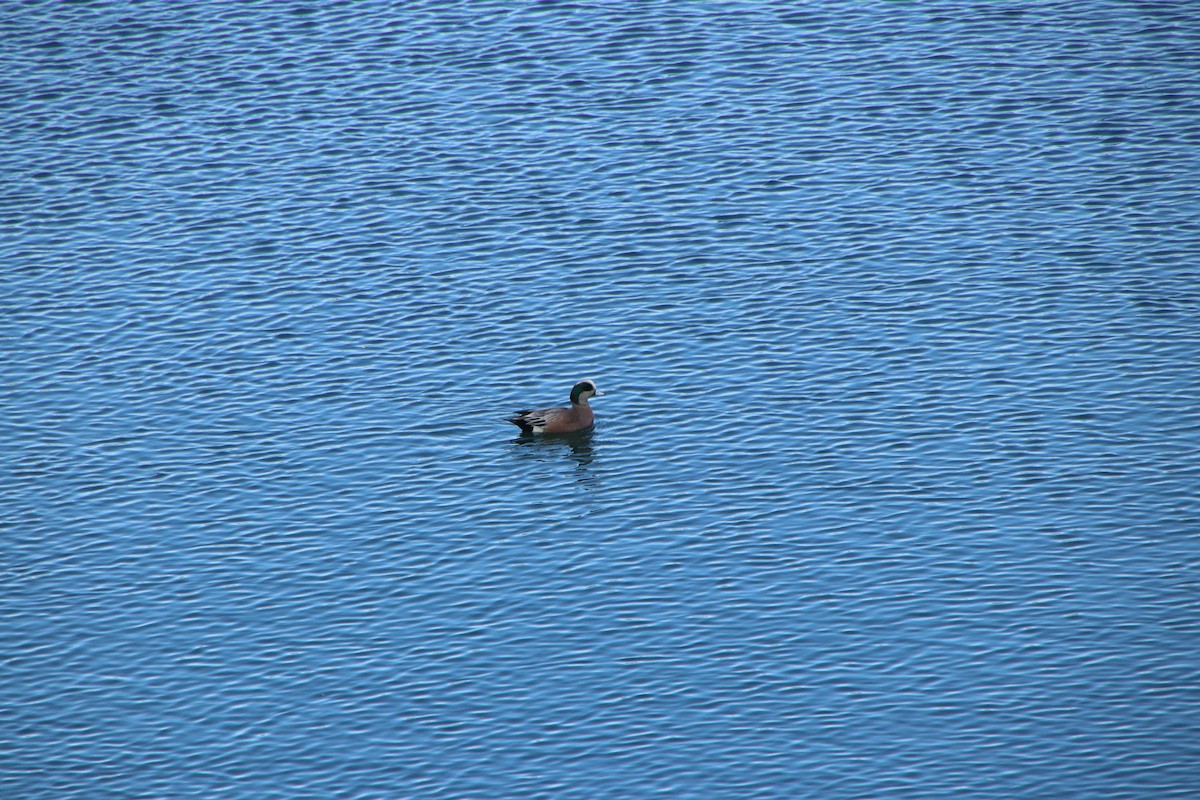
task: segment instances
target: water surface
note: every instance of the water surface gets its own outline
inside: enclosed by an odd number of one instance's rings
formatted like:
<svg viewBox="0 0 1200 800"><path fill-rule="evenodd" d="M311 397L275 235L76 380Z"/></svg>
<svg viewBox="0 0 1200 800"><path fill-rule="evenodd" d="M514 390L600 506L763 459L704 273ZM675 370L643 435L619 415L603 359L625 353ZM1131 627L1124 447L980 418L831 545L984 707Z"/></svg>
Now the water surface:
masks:
<svg viewBox="0 0 1200 800"><path fill-rule="evenodd" d="M1093 1L1067 4L650 3L13 4L0 14L3 122L0 289L4 635L1 789L18 798L705 798L1163 798L1197 796L1198 460L1200 27L1182 5ZM560 403L582 376L604 387L593 432L563 439L525 440L500 418L517 408Z"/></svg>

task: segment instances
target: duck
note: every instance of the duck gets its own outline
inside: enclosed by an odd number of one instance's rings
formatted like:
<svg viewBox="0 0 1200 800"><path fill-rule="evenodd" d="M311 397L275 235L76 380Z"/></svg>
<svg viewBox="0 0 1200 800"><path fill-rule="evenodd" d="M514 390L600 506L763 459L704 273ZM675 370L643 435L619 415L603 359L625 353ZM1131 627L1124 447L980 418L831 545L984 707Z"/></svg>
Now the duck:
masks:
<svg viewBox="0 0 1200 800"><path fill-rule="evenodd" d="M577 382L572 389L570 394L571 404L569 408L560 407L535 410L517 411L505 420L519 426L524 433L542 434L569 433L583 430L592 426L594 419L593 412L588 402L591 397L603 396L593 380L585 379Z"/></svg>

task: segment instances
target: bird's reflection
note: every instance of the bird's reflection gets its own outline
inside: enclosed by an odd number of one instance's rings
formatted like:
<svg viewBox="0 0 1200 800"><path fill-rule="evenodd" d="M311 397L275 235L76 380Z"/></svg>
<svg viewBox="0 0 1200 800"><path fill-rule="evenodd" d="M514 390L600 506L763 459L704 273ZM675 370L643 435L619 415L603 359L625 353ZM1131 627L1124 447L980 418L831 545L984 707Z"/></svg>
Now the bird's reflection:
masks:
<svg viewBox="0 0 1200 800"><path fill-rule="evenodd" d="M512 440L514 450L518 455L543 461L565 457L574 463L577 479L583 482L590 480L589 468L594 460L595 448L593 441L593 427L582 431L565 434L522 434Z"/></svg>

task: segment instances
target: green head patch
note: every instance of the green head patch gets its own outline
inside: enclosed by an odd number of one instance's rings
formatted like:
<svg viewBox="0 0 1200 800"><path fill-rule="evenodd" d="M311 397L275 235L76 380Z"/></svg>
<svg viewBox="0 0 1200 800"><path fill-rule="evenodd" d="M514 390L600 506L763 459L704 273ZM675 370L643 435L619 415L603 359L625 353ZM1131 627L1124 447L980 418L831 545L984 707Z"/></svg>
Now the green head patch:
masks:
<svg viewBox="0 0 1200 800"><path fill-rule="evenodd" d="M595 384L590 380L585 380L577 383L573 388L571 392L571 402L577 405L580 401L583 393L588 392L595 394L597 390Z"/></svg>

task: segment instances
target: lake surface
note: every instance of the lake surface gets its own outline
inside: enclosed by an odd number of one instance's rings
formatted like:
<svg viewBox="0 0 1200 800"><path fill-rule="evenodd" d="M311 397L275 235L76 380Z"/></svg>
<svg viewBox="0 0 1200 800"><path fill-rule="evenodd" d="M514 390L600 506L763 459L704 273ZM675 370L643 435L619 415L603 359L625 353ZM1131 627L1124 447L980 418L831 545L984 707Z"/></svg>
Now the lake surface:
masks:
<svg viewBox="0 0 1200 800"><path fill-rule="evenodd" d="M119 3L8 3L0 13L4 148L0 155L0 379L3 636L0 795L21 800L400 798L607 800L762 798L1188 798L1200 795L1200 362L1200 23L1187 3L1000 3ZM581 377L600 383L595 430L575 437L524 439L501 418L515 409L561 404Z"/></svg>

